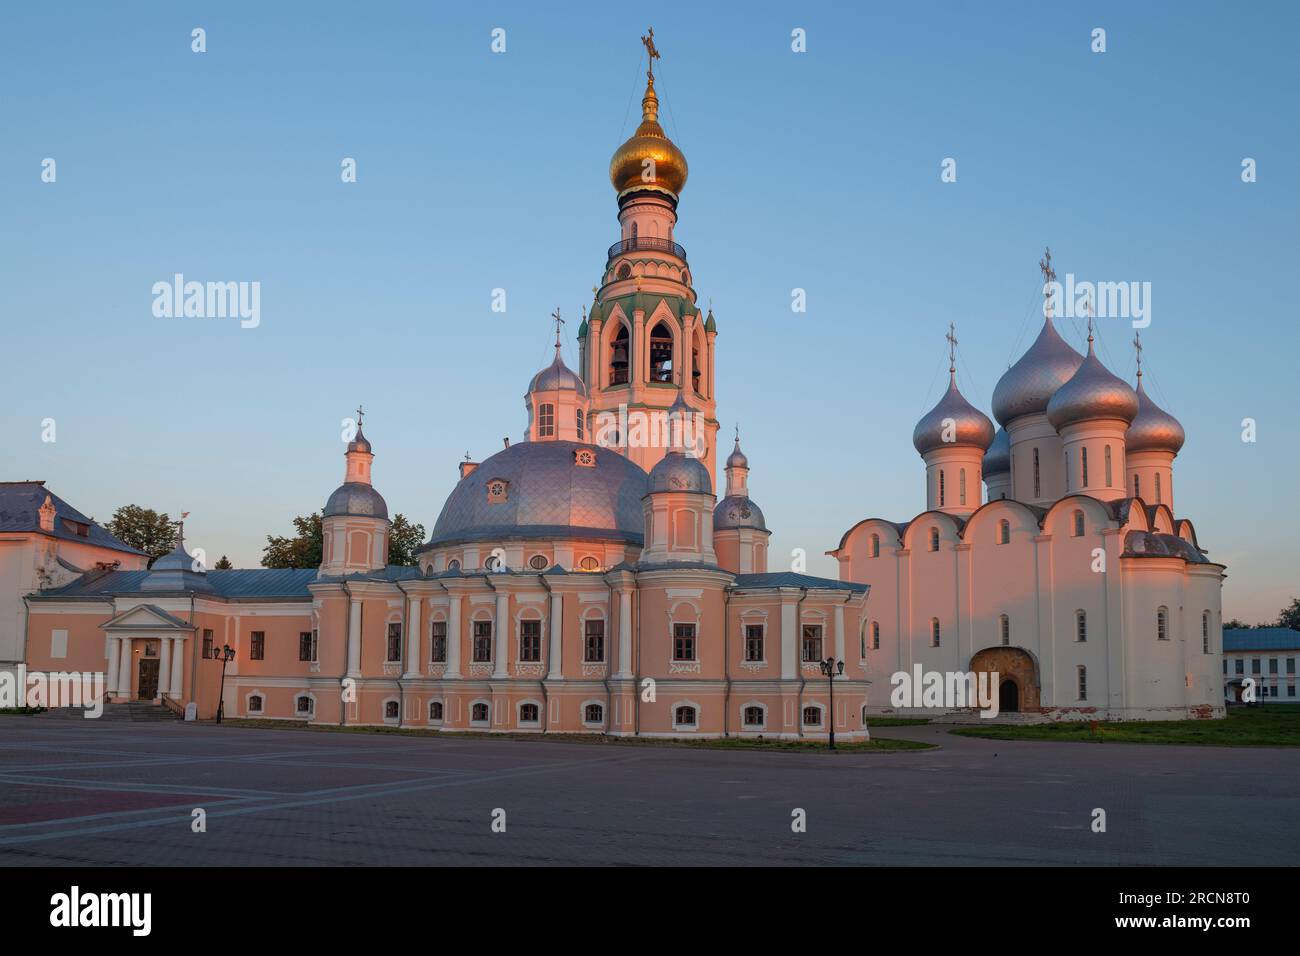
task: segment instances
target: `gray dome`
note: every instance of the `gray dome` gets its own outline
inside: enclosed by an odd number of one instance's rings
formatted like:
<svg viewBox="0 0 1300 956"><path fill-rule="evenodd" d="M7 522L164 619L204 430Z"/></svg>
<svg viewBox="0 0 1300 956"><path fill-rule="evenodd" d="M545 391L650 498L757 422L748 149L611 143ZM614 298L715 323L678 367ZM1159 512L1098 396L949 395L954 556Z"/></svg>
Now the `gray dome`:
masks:
<svg viewBox="0 0 1300 956"><path fill-rule="evenodd" d="M744 528L749 528L766 531L765 519L760 508L749 497L736 495L726 497L719 502L713 511L713 526L715 531Z"/></svg>
<svg viewBox="0 0 1300 956"><path fill-rule="evenodd" d="M687 455L679 451L671 451L656 464L649 474L648 492L688 492L712 494L712 485L709 471L699 458Z"/></svg>
<svg viewBox="0 0 1300 956"><path fill-rule="evenodd" d="M641 503L647 484L647 474L634 463L610 449L572 441L518 442L490 457L456 485L443 506L427 547L455 542L503 540L509 538L554 539L564 537L594 537L614 539L641 545L644 526ZM490 503L488 493L489 482L505 481L504 500ZM578 452L594 454L594 466L578 464Z"/></svg>
<svg viewBox="0 0 1300 956"><path fill-rule="evenodd" d="M950 371L950 386L937 404L921 418L914 429L913 442L915 449L922 455L939 448L963 445L976 446L983 450L989 447L994 438L994 428L989 418L969 403L961 394L955 381L955 373ZM955 425L951 442L944 441L945 419L952 419Z"/></svg>
<svg viewBox="0 0 1300 956"><path fill-rule="evenodd" d="M1138 412L1138 398L1133 389L1125 382L1107 370L1096 356L1090 336L1088 354L1073 376L1052 395L1047 408L1047 416L1053 427L1059 430L1069 425L1085 421L1103 419L1115 419L1131 422Z"/></svg>
<svg viewBox="0 0 1300 956"><path fill-rule="evenodd" d="M156 559L150 566L150 570L155 572L172 571L179 571L197 573L205 573L203 569L195 569L193 556L186 551L182 541L171 552Z"/></svg>
<svg viewBox="0 0 1300 956"><path fill-rule="evenodd" d="M359 452L372 453L372 447L369 441L365 437L359 424L353 440L347 445L347 452Z"/></svg>
<svg viewBox="0 0 1300 956"><path fill-rule="evenodd" d="M1162 409L1146 394L1139 371L1137 389L1138 411L1126 435L1125 445L1128 453L1151 450L1160 450L1178 454L1185 441L1185 430L1178 420Z"/></svg>
<svg viewBox="0 0 1300 956"><path fill-rule="evenodd" d="M737 436L734 449L726 460L726 468L748 468L748 463L747 458L741 450Z"/></svg>
<svg viewBox="0 0 1300 956"><path fill-rule="evenodd" d="M387 519L388 514L385 500L372 486L363 482L346 482L334 491L327 501L322 516L326 518L345 515ZM358 438L365 440L358 432Z"/></svg>
<svg viewBox="0 0 1300 956"><path fill-rule="evenodd" d="M588 391L581 378L564 364L558 346L554 360L549 366L536 374L531 381L529 387L529 392L539 391L566 390L575 391L584 396Z"/></svg>
<svg viewBox="0 0 1300 956"><path fill-rule="evenodd" d="M1017 417L1044 412L1052 396L1075 372L1083 362L1083 357L1059 336L1050 317L1045 323L1036 340L1019 360L1001 377L993 393L992 410L997 421L1004 426Z"/></svg>
<svg viewBox="0 0 1300 956"><path fill-rule="evenodd" d="M1010 457L1011 453L1009 435L1005 428L999 427L992 443L988 448L983 459L982 471L985 478L1010 473Z"/></svg>

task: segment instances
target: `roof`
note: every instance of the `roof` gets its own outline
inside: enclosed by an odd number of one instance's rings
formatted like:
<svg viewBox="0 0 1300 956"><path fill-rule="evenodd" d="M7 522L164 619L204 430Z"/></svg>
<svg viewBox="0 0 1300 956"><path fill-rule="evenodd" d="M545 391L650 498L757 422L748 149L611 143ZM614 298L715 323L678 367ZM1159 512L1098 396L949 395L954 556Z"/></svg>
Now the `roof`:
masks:
<svg viewBox="0 0 1300 956"><path fill-rule="evenodd" d="M735 585L738 589L752 589L786 587L798 587L811 589L842 590L864 593L869 590L869 585L861 583L842 581L791 572L762 573L740 574L736 576Z"/></svg>
<svg viewBox="0 0 1300 956"><path fill-rule="evenodd" d="M198 593L232 600L247 599L309 599L311 595L306 586L317 579L317 568L305 569L264 569L210 570L203 576L211 588L200 592L182 588L173 593L184 594ZM32 597L38 600L47 599L107 597L120 594L149 593L154 596L165 593L143 587L153 572L147 571L111 571L89 573L61 587L42 591Z"/></svg>
<svg viewBox="0 0 1300 956"><path fill-rule="evenodd" d="M1260 628L1232 628L1223 630L1223 651L1268 650L1300 650L1300 631L1282 627L1264 627Z"/></svg>
<svg viewBox="0 0 1300 956"><path fill-rule="evenodd" d="M129 546L46 488L43 480L35 481L0 482L0 532L28 532L48 534L58 539L85 543L134 555L145 555L145 553ZM53 532L43 532L40 526L39 510L48 494L55 508L56 518ZM88 525L88 535L82 536L70 530L63 524L63 520Z"/></svg>

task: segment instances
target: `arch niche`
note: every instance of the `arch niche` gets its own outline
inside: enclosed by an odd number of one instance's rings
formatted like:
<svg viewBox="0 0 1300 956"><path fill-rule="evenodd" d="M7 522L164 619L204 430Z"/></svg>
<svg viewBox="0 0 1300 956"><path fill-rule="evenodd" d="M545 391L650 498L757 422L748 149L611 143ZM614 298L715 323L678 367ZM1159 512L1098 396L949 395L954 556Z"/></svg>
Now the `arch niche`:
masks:
<svg viewBox="0 0 1300 956"><path fill-rule="evenodd" d="M1039 712L1041 705L1037 663L1027 651L1019 647L1000 646L985 649L975 654L971 659L970 670L976 674L997 674L997 690L1000 712Z"/></svg>

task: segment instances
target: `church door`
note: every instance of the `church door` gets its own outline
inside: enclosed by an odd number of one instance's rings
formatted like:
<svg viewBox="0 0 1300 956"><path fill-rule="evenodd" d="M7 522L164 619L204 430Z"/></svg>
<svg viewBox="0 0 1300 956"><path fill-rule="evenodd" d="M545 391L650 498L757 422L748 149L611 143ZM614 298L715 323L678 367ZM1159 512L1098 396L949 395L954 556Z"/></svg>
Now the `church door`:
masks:
<svg viewBox="0 0 1300 956"><path fill-rule="evenodd" d="M1020 711L1019 690L1018 686L1013 680L1007 679L1001 682L999 697L999 711L1003 713L1014 713Z"/></svg>
<svg viewBox="0 0 1300 956"><path fill-rule="evenodd" d="M158 696L159 667L160 661L156 659L141 659L139 666L138 698L142 700L151 700Z"/></svg>

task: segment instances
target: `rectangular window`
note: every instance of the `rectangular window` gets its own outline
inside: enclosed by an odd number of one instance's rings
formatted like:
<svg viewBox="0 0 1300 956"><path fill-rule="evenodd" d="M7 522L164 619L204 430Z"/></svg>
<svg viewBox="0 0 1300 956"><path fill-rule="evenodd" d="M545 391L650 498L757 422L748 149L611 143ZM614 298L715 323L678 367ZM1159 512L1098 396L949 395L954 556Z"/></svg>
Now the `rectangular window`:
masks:
<svg viewBox="0 0 1300 956"><path fill-rule="evenodd" d="M474 621L473 626L473 662L491 662L492 626L492 621Z"/></svg>
<svg viewBox="0 0 1300 956"><path fill-rule="evenodd" d="M1082 701L1087 701L1087 676L1086 667L1080 666L1077 671L1078 677L1078 699Z"/></svg>
<svg viewBox="0 0 1300 956"><path fill-rule="evenodd" d="M1270 658L1267 673L1275 674L1279 673L1278 666L1276 658Z"/></svg>
<svg viewBox="0 0 1300 956"><path fill-rule="evenodd" d="M1287 659L1287 674L1294 675L1296 672L1296 659L1293 657Z"/></svg>
<svg viewBox="0 0 1300 956"><path fill-rule="evenodd" d="M674 624L674 661L694 661L696 657L696 629L694 624Z"/></svg>
<svg viewBox="0 0 1300 956"><path fill-rule="evenodd" d="M872 640L872 649L877 650L880 648L880 627L878 622L873 622L871 626Z"/></svg>
<svg viewBox="0 0 1300 956"><path fill-rule="evenodd" d="M760 625L747 625L745 629L745 661L750 662L760 662L764 660L764 627Z"/></svg>
<svg viewBox="0 0 1300 956"><path fill-rule="evenodd" d="M542 437L549 437L554 435L555 431L554 410L554 405L547 403L539 405L539 425L538 434Z"/></svg>
<svg viewBox="0 0 1300 956"><path fill-rule="evenodd" d="M431 662L445 663L447 659L447 621L434 621L431 625Z"/></svg>
<svg viewBox="0 0 1300 956"><path fill-rule="evenodd" d="M519 661L524 662L541 662L541 620L521 620L520 625L520 642Z"/></svg>
<svg viewBox="0 0 1300 956"><path fill-rule="evenodd" d="M400 622L390 622L387 627L387 655L386 660L389 662L401 662L402 626Z"/></svg>
<svg viewBox="0 0 1300 956"><path fill-rule="evenodd" d="M213 656L214 638L214 632L210 629L204 629L203 635L202 657L205 659L211 659Z"/></svg>
<svg viewBox="0 0 1300 956"><path fill-rule="evenodd" d="M960 469L959 474L959 501L960 505L966 505L966 473L965 469Z"/></svg>
<svg viewBox="0 0 1300 956"><path fill-rule="evenodd" d="M50 657L54 659L62 659L67 657L68 631L65 629L56 629L51 632L51 646Z"/></svg>
<svg viewBox="0 0 1300 956"><path fill-rule="evenodd" d="M1244 659L1238 658L1235 662L1235 674L1240 675L1244 675Z"/></svg>
<svg viewBox="0 0 1300 956"><path fill-rule="evenodd" d="M1081 463L1082 487L1086 488L1089 484L1088 467L1088 462L1087 447L1081 449Z"/></svg>
<svg viewBox="0 0 1300 956"><path fill-rule="evenodd" d="M802 661L807 662L820 662L822 658L823 641L822 636L822 627L818 625L802 625Z"/></svg>
<svg viewBox="0 0 1300 956"><path fill-rule="evenodd" d="M601 619L588 619L584 625L584 661L591 663L603 663L605 659L604 648L604 628L605 622Z"/></svg>
<svg viewBox="0 0 1300 956"><path fill-rule="evenodd" d="M1113 473L1112 464L1112 454L1110 445L1106 445L1104 452L1105 486L1108 488L1112 487L1112 477Z"/></svg>
<svg viewBox="0 0 1300 956"><path fill-rule="evenodd" d="M938 473L938 495L939 507L944 507L945 503L945 494L946 490L945 473L941 468Z"/></svg>
<svg viewBox="0 0 1300 956"><path fill-rule="evenodd" d="M1252 672L1255 674L1261 674L1261 659L1255 657L1252 661Z"/></svg>
<svg viewBox="0 0 1300 956"><path fill-rule="evenodd" d="M265 648L265 633L261 631L253 631L251 634L250 660L264 660Z"/></svg>
<svg viewBox="0 0 1300 956"><path fill-rule="evenodd" d="M576 420L577 438L579 442L584 441L584 417L581 409L576 409Z"/></svg>
<svg viewBox="0 0 1300 956"><path fill-rule="evenodd" d="M316 632L311 631L307 632L300 632L299 643L299 658L300 662L314 662L316 659Z"/></svg>
<svg viewBox="0 0 1300 956"><path fill-rule="evenodd" d="M1033 494L1036 499L1041 497L1041 478L1039 454L1038 448L1032 449L1033 465Z"/></svg>

